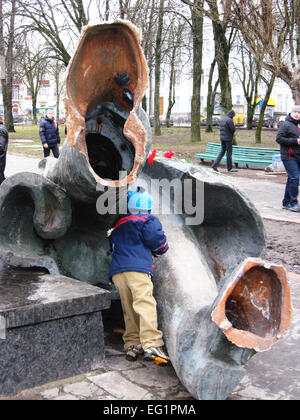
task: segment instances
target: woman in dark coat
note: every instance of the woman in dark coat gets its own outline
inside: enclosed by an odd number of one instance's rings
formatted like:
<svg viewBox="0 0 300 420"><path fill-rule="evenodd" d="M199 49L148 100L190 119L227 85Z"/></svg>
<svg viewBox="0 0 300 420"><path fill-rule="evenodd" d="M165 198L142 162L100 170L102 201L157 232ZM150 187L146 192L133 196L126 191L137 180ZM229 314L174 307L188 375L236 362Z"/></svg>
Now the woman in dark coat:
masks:
<svg viewBox="0 0 300 420"><path fill-rule="evenodd" d="M300 121L300 105L293 106L291 113L286 118L285 122L279 128L276 140L280 145L281 159L285 167L288 177L284 197L282 203L282 208L288 210L299 212L300 211L300 207L298 203L298 196L300 172L300 129L299 125Z"/></svg>
<svg viewBox="0 0 300 420"><path fill-rule="evenodd" d="M5 176L4 173L6 165L6 156L8 145L8 133L6 128L5 128L3 119L0 116L0 184L5 180Z"/></svg>

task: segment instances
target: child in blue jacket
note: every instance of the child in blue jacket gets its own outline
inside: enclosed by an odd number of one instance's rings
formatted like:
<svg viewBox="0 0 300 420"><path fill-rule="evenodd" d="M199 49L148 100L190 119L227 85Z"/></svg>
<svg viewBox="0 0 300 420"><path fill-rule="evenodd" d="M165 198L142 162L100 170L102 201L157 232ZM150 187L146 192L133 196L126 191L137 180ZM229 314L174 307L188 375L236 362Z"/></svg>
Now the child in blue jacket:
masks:
<svg viewBox="0 0 300 420"><path fill-rule="evenodd" d="M109 275L119 292L124 316L125 330L123 337L126 359L130 361L136 361L139 355L143 355L143 360L148 361L154 360L157 364L168 364L169 358L162 349L164 344L161 331L157 328L157 317L156 302L153 296L153 285L151 279L153 272L153 256L164 254L168 249L168 243L160 222L156 217L150 214L152 206L152 196L140 188L128 194L128 214L121 218L114 227L109 237L112 253L112 260Z"/></svg>

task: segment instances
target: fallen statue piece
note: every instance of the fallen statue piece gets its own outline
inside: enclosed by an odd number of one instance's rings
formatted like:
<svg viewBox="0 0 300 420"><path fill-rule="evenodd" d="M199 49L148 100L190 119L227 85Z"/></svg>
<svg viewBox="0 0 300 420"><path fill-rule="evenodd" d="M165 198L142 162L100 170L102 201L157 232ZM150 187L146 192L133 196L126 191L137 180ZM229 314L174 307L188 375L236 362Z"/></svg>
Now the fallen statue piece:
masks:
<svg viewBox="0 0 300 420"><path fill-rule="evenodd" d="M265 237L262 219L250 201L222 176L200 168L163 159L155 160L151 166L146 162L151 142L151 130L147 116L140 106L147 84L147 67L139 42L138 30L128 22L117 21L113 23L85 27L74 56L69 65L66 86L67 137L58 160L54 162L49 157L40 164L41 174L21 173L9 178L2 184L0 192L0 247L2 259L10 265L20 267L45 267L50 274L59 274L92 284L109 284L108 273L110 258L107 254L108 245L106 234L119 217L120 209L110 206L110 195L120 204L126 195L127 189L143 183L150 188L155 202L161 202L161 208L157 215L161 220L168 238L170 251L157 260L153 281L160 321L169 354L176 373L191 394L198 399L225 399L240 381L245 372L243 366L255 352L268 350L284 333L290 324L291 314L290 292L284 268L261 260L265 246ZM165 200L164 182L175 188L169 188L169 200ZM99 211L101 198L102 207L110 208L109 215Z"/></svg>

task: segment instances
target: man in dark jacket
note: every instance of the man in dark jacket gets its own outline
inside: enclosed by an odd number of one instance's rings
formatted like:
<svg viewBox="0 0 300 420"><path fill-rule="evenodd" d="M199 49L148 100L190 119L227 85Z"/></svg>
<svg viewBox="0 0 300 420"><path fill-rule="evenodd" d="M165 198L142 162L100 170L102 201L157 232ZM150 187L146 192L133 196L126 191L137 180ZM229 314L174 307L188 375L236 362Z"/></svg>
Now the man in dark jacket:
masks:
<svg viewBox="0 0 300 420"><path fill-rule="evenodd" d="M232 168L232 146L233 136L236 129L233 120L234 115L235 117L235 112L232 110L227 113L227 115L221 119L219 124L220 130L221 151L214 162L212 166L213 169L218 172L217 167L225 154L226 152L227 164L227 172L237 172L237 170Z"/></svg>
<svg viewBox="0 0 300 420"><path fill-rule="evenodd" d="M163 334L158 328L156 302L153 296L153 285L151 279L153 272L153 256L164 254L168 249L168 243L160 222L156 217L150 214L152 203L152 196L140 188L128 194L128 213L118 221L109 236L112 254L112 260L109 275L119 292L125 321L125 333L123 334L124 348L126 352L126 359L130 361L136 361L139 355L143 355L143 361L154 361L158 364L169 364L169 358L162 349L164 343L162 338Z"/></svg>
<svg viewBox="0 0 300 420"><path fill-rule="evenodd" d="M39 133L43 146L44 153L44 157L48 157L50 154L51 149L55 158L59 158L59 149L58 145L60 144L60 137L58 127L55 122L52 110L47 110L46 117L41 121Z"/></svg>
<svg viewBox="0 0 300 420"><path fill-rule="evenodd" d="M4 125L4 122L1 116L0 119L0 184L5 180L5 176L4 173L6 165L6 156L8 145L8 133Z"/></svg>
<svg viewBox="0 0 300 420"><path fill-rule="evenodd" d="M280 145L281 159L285 167L288 177L286 185L284 197L282 203L282 208L293 211L298 212L300 211L300 207L298 203L298 195L300 172L300 129L299 125L300 121L300 105L295 105L292 109L290 114L286 118L285 122L279 127L276 140Z"/></svg>

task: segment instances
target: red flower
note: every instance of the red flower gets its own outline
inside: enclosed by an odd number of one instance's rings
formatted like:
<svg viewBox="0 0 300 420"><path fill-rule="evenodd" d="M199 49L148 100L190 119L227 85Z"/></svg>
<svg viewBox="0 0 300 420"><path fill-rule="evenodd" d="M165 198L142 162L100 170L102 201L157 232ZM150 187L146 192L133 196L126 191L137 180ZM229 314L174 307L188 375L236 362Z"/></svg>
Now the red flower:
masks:
<svg viewBox="0 0 300 420"><path fill-rule="evenodd" d="M163 155L163 157L171 159L174 155L175 154L174 152L170 150L170 151L165 152Z"/></svg>
<svg viewBox="0 0 300 420"><path fill-rule="evenodd" d="M148 163L152 165L157 152L157 151L155 148L151 153L148 158Z"/></svg>

